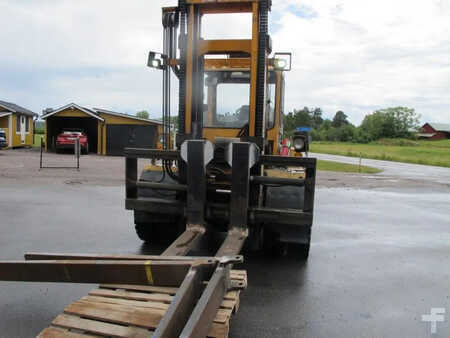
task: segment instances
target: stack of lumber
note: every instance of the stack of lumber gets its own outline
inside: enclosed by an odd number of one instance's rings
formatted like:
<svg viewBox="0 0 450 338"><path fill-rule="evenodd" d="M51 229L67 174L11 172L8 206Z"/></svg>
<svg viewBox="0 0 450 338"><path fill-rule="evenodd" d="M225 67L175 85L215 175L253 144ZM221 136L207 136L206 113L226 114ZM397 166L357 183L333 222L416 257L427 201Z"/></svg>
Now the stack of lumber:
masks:
<svg viewBox="0 0 450 338"><path fill-rule="evenodd" d="M73 338L98 337L118 337L123 338L128 337L139 338L150 337L169 307L172 300L178 288L134 285L120 285L106 284L94 289L86 296L66 307L63 314L58 315L53 321L50 327L43 330L37 337L44 338L54 338L58 337ZM208 337L220 338L228 336L231 315L237 311L239 307L240 290L236 290L226 293L209 332ZM242 282L245 288L247 284L247 275L245 270L231 270L231 281Z"/></svg>

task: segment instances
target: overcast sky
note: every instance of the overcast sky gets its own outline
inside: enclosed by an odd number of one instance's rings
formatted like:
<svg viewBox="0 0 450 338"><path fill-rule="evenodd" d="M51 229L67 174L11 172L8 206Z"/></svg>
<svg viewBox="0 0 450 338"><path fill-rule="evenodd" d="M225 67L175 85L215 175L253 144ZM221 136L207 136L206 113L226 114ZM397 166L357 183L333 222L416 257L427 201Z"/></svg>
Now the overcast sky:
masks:
<svg viewBox="0 0 450 338"><path fill-rule="evenodd" d="M382 0L372 1L350 0L273 0L270 29L275 51L293 51L293 69L287 76L286 110L304 107L321 107L327 117L332 117L337 110L342 110L348 114L352 122L358 124L366 114L380 108L402 105L414 108L421 114L423 121L450 122L450 0ZM155 118L160 115L161 97L161 73L145 67L148 50L162 50L161 5L176 5L176 0L143 0L121 1L99 0L0 0L0 12L3 18L0 33L0 99L13 102L40 113L44 107L59 107L71 102L90 107L97 107L130 113L145 109ZM248 33L247 17L241 15L234 20L221 18L207 22L212 37L225 28L229 37Z"/></svg>

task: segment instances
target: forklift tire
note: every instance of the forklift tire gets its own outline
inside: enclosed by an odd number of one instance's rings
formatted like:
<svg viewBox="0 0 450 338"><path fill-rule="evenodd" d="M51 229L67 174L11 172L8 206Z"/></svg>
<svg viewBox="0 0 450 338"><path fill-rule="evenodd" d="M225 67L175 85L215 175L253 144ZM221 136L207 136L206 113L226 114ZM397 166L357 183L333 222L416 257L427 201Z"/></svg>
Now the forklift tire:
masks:
<svg viewBox="0 0 450 338"><path fill-rule="evenodd" d="M287 253L287 244L279 241L279 233L269 230L266 226L263 230L263 250L265 255L272 257L278 257L285 256Z"/></svg>
<svg viewBox="0 0 450 338"><path fill-rule="evenodd" d="M164 245L172 243L179 235L178 227L172 224L156 223L136 223L135 226L136 233L139 238L146 243L157 244L164 244Z"/></svg>
<svg viewBox="0 0 450 338"><path fill-rule="evenodd" d="M152 240L154 236L152 233L152 226L149 224L135 224L135 228L137 236L143 241L147 243L150 243Z"/></svg>
<svg viewBox="0 0 450 338"><path fill-rule="evenodd" d="M180 217L169 214L162 213L158 214L135 210L134 213L135 229L138 237L146 243L159 244L170 244L184 231L185 227ZM163 176L161 171L142 171L140 179L144 181L148 181L177 184L177 182L173 180L167 175ZM138 197L151 197L172 200L176 199L176 194L172 193L162 192L147 188L139 188L138 193Z"/></svg>
<svg viewBox="0 0 450 338"><path fill-rule="evenodd" d="M289 243L289 246L288 250L290 255L297 258L307 260L309 256L311 237L311 226L308 230L308 233L304 236L306 236L306 243Z"/></svg>
<svg viewBox="0 0 450 338"><path fill-rule="evenodd" d="M283 242L279 240L279 233L271 231L266 228L263 235L263 250L265 254L273 257L277 257L288 256L299 259L304 260L308 259L310 249L311 229L309 229L308 234L304 240L306 240L306 243Z"/></svg>
<svg viewBox="0 0 450 338"><path fill-rule="evenodd" d="M308 258L309 254L311 235L311 227L305 230L294 235L301 238L292 239L292 241L286 242L280 240L281 234L275 230L279 227L277 224L265 224L263 232L263 249L266 254L277 257L288 255L300 259L305 260ZM279 187L267 187L265 193L265 206L270 208L285 209L303 209L303 199L304 187L286 186Z"/></svg>

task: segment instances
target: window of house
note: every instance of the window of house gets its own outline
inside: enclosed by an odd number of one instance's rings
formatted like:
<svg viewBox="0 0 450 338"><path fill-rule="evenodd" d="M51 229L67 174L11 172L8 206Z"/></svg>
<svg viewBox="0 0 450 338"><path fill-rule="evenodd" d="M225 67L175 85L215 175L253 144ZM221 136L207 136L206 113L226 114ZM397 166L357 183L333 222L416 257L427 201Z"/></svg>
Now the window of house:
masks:
<svg viewBox="0 0 450 338"><path fill-rule="evenodd" d="M21 130L21 123L20 118L21 120L21 115L17 115L16 118L16 132L18 132L18 134Z"/></svg>
<svg viewBox="0 0 450 338"><path fill-rule="evenodd" d="M26 119L25 123L26 127L26 132L29 132L30 130L30 120L31 120L29 116L27 116Z"/></svg>

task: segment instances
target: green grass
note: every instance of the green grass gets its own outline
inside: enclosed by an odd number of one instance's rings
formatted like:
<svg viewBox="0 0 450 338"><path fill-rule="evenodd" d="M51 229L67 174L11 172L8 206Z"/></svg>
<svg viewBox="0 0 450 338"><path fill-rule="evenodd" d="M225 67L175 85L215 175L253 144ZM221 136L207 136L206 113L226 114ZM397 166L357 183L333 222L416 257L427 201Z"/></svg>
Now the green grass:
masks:
<svg viewBox="0 0 450 338"><path fill-rule="evenodd" d="M362 173L368 173L373 174L381 172L382 170L375 168L367 166L361 166L361 168L357 165L350 164L331 161L323 160L318 160L317 168L318 170L331 171L341 172Z"/></svg>
<svg viewBox="0 0 450 338"><path fill-rule="evenodd" d="M412 163L439 166L446 167L450 167L450 140L429 141L423 140L416 141L399 139L395 140L385 139L367 144L362 144L338 142L313 142L311 145L311 152L357 157L376 159L400 162Z"/></svg>
<svg viewBox="0 0 450 338"><path fill-rule="evenodd" d="M34 137L33 147L40 147L41 143L41 138L44 138L44 134L35 134Z"/></svg>

